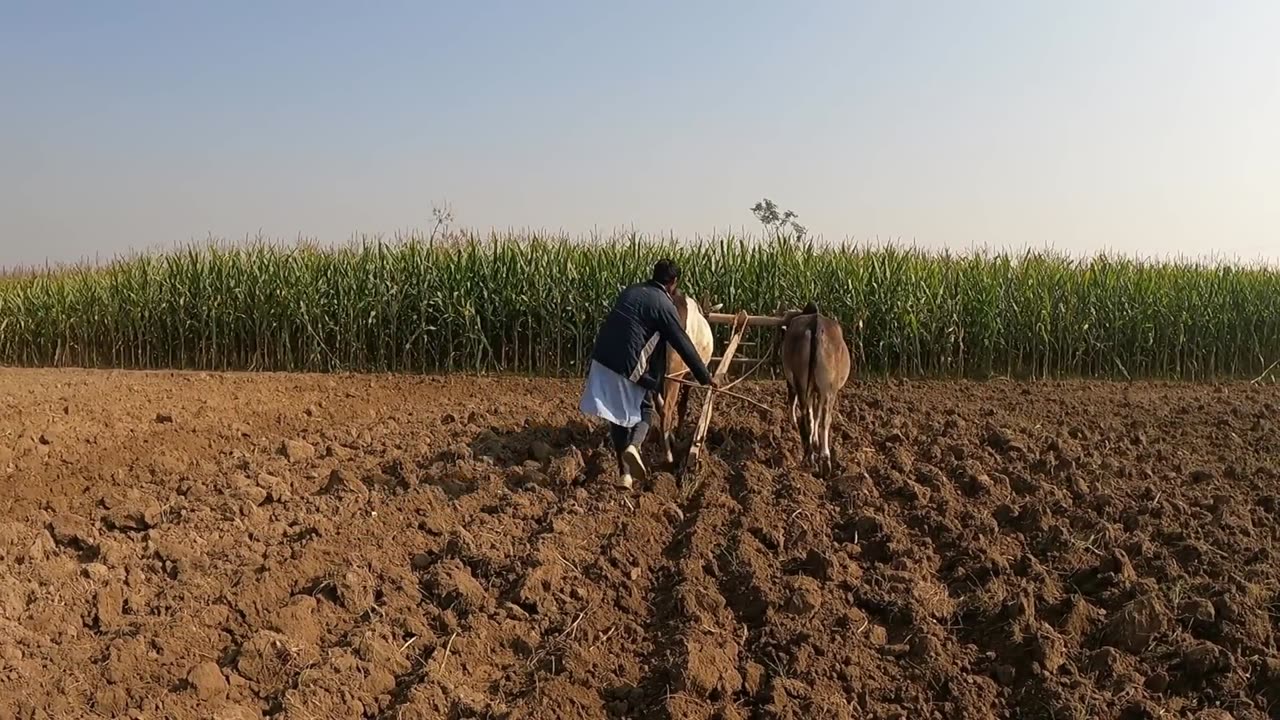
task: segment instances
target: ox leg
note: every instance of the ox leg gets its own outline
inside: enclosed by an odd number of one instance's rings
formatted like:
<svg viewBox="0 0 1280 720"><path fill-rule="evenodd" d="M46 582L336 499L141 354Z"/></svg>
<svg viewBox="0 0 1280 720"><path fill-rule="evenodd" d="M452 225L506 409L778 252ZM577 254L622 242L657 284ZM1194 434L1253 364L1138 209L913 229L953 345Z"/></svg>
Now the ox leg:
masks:
<svg viewBox="0 0 1280 720"><path fill-rule="evenodd" d="M811 399L813 418L811 427L812 461L815 472L820 475L823 469L823 454L822 437L823 415L823 402L821 396L816 396Z"/></svg>
<svg viewBox="0 0 1280 720"><path fill-rule="evenodd" d="M821 465L821 434L822 408L820 398L814 396L810 401L810 450L814 466L820 473Z"/></svg>
<svg viewBox="0 0 1280 720"><path fill-rule="evenodd" d="M787 383L787 399L793 425L798 431L800 428L800 410L799 395L789 380Z"/></svg>
<svg viewBox="0 0 1280 720"><path fill-rule="evenodd" d="M664 428L663 419L665 416L665 388L660 388L659 392L654 392L652 395L656 416L654 426L658 431L660 446L664 441Z"/></svg>
<svg viewBox="0 0 1280 720"><path fill-rule="evenodd" d="M670 380L665 381L663 406L661 414L661 443L665 459L668 465L674 462L673 447L673 439L677 413L681 400L679 383Z"/></svg>
<svg viewBox="0 0 1280 720"><path fill-rule="evenodd" d="M834 469L830 439L830 431L832 419L835 408L835 401L834 397L824 398L823 404L822 421L822 444L823 472L829 475L833 473Z"/></svg>
<svg viewBox="0 0 1280 720"><path fill-rule="evenodd" d="M686 423L691 393L686 391L679 394L677 419L674 427L685 427ZM674 463L675 460L670 461Z"/></svg>
<svg viewBox="0 0 1280 720"><path fill-rule="evenodd" d="M805 462L809 463L813 460L814 452L813 414L812 409L812 404L806 400L800 408L799 415L799 427L804 455Z"/></svg>
<svg viewBox="0 0 1280 720"><path fill-rule="evenodd" d="M658 431L658 444L665 454L668 443L667 423L668 387L666 382L663 386L659 392L655 393L655 403L657 411L657 418L656 427Z"/></svg>

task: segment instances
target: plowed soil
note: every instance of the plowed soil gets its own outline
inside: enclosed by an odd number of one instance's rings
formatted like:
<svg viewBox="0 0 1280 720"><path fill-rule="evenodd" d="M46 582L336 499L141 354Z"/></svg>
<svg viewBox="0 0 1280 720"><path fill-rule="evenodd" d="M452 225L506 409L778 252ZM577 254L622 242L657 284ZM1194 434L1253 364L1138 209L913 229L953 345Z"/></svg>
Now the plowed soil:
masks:
<svg viewBox="0 0 1280 720"><path fill-rule="evenodd" d="M718 412L696 484L685 492L670 474L656 472L647 490L624 495L612 489L603 435L576 412L579 383L542 380L4 370L0 383L0 718L528 718L925 718L1149 718L1280 718L1280 525L1278 391L1263 387L1084 383L864 382L849 387L834 434L842 467L828 480L803 468L778 385L759 384L748 391L778 409L770 416L728 400Z"/></svg>

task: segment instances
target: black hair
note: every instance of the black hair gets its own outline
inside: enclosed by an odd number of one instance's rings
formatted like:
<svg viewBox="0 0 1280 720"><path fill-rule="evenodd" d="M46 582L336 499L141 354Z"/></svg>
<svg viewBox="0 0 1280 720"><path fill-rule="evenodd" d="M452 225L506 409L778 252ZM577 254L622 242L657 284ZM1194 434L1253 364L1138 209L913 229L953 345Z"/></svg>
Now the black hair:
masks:
<svg viewBox="0 0 1280 720"><path fill-rule="evenodd" d="M680 269L674 260L667 259L661 259L654 265L652 279L665 287L676 281L680 275Z"/></svg>

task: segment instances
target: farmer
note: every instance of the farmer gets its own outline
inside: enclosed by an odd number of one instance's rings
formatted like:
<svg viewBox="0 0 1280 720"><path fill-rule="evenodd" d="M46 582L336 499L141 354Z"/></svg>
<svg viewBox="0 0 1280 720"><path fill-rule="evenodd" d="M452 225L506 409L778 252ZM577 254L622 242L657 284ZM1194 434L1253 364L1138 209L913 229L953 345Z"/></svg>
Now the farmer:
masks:
<svg viewBox="0 0 1280 720"><path fill-rule="evenodd" d="M664 259L655 263L651 280L627 287L618 296L596 339L580 407L585 414L601 418L609 423L611 441L619 463L619 486L630 490L634 477L644 481L646 473L639 451L653 418L654 400L666 375L667 344L672 346L700 384L714 386L716 382L695 349L681 323L672 299L681 270L673 260Z"/></svg>

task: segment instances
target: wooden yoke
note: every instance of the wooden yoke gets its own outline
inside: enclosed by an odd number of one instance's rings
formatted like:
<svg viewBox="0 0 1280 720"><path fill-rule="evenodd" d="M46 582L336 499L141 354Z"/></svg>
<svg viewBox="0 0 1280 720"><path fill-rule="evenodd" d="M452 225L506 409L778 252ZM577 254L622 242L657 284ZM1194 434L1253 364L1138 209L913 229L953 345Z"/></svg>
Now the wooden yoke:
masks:
<svg viewBox="0 0 1280 720"><path fill-rule="evenodd" d="M739 319L745 319L745 326L757 327L780 326L786 322L785 318L780 316L763 316L749 315L741 312L736 315L721 313L710 313L705 316L710 324L728 324L736 326Z"/></svg>

